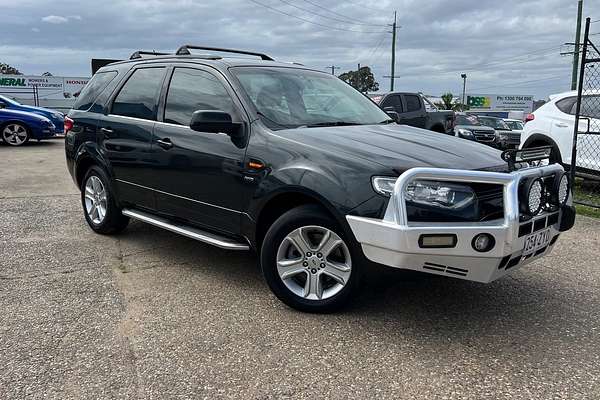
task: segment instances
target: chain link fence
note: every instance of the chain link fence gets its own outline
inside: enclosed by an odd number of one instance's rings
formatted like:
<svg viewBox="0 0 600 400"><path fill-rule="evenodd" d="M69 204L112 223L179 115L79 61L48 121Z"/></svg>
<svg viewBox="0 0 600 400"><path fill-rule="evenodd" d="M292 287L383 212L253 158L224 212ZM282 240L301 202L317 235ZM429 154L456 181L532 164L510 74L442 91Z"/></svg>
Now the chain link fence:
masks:
<svg viewBox="0 0 600 400"><path fill-rule="evenodd" d="M575 202L591 207L600 208L600 51L592 39L597 35L589 30L594 25L588 17L586 24L583 45L581 52L581 60L576 108L573 149L571 168L572 179L575 183Z"/></svg>

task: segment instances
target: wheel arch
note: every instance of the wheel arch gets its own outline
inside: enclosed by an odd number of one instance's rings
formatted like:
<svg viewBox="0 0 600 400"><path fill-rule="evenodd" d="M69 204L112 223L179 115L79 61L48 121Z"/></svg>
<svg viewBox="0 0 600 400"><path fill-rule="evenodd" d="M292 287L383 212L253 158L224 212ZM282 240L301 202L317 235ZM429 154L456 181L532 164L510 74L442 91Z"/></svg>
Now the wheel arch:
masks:
<svg viewBox="0 0 600 400"><path fill-rule="evenodd" d="M11 119L11 120L4 121L0 123L0 130L4 129L6 126L12 123L18 123L24 126L30 136L32 132L32 127L26 122L22 120L15 119Z"/></svg>
<svg viewBox="0 0 600 400"><path fill-rule="evenodd" d="M522 148L532 147L539 146L553 146L553 151L557 151L559 162L562 163L563 158L558 145L552 138L544 134L538 133L534 133L529 136L523 144Z"/></svg>
<svg viewBox="0 0 600 400"><path fill-rule="evenodd" d="M95 144L89 143L83 143L76 155L74 165L74 179L79 189L81 189L82 182L88 169L92 166L95 165L103 169L108 176L112 179L113 176L104 159L99 152L95 148Z"/></svg>

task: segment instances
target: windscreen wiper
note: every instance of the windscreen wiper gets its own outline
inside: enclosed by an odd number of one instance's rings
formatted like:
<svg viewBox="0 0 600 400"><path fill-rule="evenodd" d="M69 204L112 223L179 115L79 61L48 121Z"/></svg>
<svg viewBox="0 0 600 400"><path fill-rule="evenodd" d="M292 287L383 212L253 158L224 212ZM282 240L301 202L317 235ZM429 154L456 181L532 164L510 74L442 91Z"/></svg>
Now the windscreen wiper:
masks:
<svg viewBox="0 0 600 400"><path fill-rule="evenodd" d="M304 125L309 128L314 127L320 127L339 126L348 126L357 125L361 125L363 124L357 122L339 121L333 121L329 122L323 122Z"/></svg>

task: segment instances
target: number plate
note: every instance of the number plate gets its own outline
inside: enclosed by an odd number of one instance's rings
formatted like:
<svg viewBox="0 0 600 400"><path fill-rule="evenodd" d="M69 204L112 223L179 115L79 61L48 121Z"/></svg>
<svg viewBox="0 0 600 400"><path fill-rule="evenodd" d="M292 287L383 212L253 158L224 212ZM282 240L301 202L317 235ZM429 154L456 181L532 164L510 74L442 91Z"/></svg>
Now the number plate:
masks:
<svg viewBox="0 0 600 400"><path fill-rule="evenodd" d="M547 246L550 240L550 227L543 230L529 235L525 239L525 243L523 251L523 255L527 255L533 253L541 248Z"/></svg>

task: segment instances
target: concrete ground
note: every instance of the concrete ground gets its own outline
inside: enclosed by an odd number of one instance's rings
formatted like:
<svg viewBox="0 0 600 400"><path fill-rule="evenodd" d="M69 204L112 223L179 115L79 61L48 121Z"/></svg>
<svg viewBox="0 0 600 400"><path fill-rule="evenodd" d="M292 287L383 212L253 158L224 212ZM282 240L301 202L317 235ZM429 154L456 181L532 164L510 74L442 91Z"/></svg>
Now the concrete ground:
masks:
<svg viewBox="0 0 600 400"><path fill-rule="evenodd" d="M308 315L287 308L273 296L263 281L254 255L246 253L229 253L135 221L118 237L96 236L85 224L77 192L65 167L62 141L48 141L14 149L0 145L0 372L0 398L149 398L207 398L280 399L284 398L569 399L600 399L600 221L581 217L573 230L563 235L553 254L489 285L388 270L374 276L353 306L335 315Z"/></svg>

